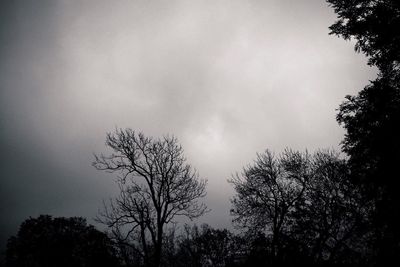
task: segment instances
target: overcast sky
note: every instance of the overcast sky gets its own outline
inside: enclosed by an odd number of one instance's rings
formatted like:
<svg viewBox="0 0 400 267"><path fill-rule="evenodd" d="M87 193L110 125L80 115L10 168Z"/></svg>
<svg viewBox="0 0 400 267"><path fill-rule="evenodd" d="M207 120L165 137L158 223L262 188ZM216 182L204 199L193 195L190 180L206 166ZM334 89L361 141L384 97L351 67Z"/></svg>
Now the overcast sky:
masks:
<svg viewBox="0 0 400 267"><path fill-rule="evenodd" d="M346 94L354 94L375 77L375 71L367 66L364 56L354 53L353 44L327 34L336 16L323 0L214 1L20 1L8 0L0 3L0 173L0 243L16 231L18 226L26 217L47 214L58 216L85 216L91 223L103 200L116 194L117 188L112 175L99 172L92 167L93 153L105 151L105 134L117 127L129 127L152 136L174 134L183 145L188 160L208 182L206 202L212 211L198 222L206 222L215 227L231 227L229 212L232 188L227 182L231 175L254 160L256 153L268 148L278 153L286 147L312 151L319 148L338 148L344 133L335 120L336 109Z"/></svg>

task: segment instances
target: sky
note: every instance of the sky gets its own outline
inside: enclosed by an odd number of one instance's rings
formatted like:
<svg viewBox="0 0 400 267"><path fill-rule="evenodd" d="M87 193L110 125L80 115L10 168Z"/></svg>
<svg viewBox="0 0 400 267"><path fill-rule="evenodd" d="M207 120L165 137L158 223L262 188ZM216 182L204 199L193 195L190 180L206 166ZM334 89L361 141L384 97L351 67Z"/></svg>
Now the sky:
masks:
<svg viewBox="0 0 400 267"><path fill-rule="evenodd" d="M269 149L278 154L287 147L297 150L339 149L344 132L335 120L338 107L346 95L358 93L377 73L366 65L365 56L354 52L354 43L329 35L329 26L337 19L332 9L322 0L216 1L148 1L141 0L123 1L19 1L5 0L0 3L0 224L0 247L10 235L15 234L22 220L44 214L59 216L84 216L91 224L105 200L118 194L115 175L99 172L92 167L93 153L105 152L105 134L117 128L131 128L150 136L175 135L184 148L188 162L208 181L206 202L211 211L195 223L208 223L214 227L232 227L229 212L233 189L227 180L255 159L257 153Z"/></svg>

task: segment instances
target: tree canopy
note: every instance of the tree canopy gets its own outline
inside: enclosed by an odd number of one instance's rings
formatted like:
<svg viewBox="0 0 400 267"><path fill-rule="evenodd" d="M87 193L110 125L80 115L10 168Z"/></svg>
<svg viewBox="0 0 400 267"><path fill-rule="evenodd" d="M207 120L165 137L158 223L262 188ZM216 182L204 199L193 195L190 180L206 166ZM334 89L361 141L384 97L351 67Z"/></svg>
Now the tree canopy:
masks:
<svg viewBox="0 0 400 267"><path fill-rule="evenodd" d="M97 230L92 226L87 224L85 219L78 217L66 218L62 217L58 218L54 218L48 215L42 215L37 218L29 218L22 223L16 236L11 237L8 242L6 254L6 266L11 267L30 267L35 266L50 267L54 266L67 267L79 267L118 266L118 262L112 242L105 234Z"/></svg>
<svg viewBox="0 0 400 267"><path fill-rule="evenodd" d="M335 13L338 15L338 20L330 27L331 33L341 36L347 40L354 38L356 41L355 50L364 52L369 58L369 64L378 66L383 72L399 68L400 60L400 3L396 0L326 0L334 9Z"/></svg>

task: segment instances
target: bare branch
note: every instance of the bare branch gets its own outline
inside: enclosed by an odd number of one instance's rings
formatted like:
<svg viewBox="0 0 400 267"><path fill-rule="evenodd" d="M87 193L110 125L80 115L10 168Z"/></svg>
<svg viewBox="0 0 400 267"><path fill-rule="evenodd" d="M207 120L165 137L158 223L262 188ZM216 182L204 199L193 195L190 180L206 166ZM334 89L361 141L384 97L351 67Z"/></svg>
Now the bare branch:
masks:
<svg viewBox="0 0 400 267"><path fill-rule="evenodd" d="M186 162L182 148L175 137L165 136L160 139L154 139L146 136L142 133L137 133L130 129L116 129L115 133L108 133L106 139L106 145L114 151L108 155L95 155L93 165L96 169L108 172L115 172L120 176L117 181L120 191L119 196L105 205L97 220L116 230L120 232L122 228L128 229L124 239L134 234L140 236L145 257L151 256L149 252L148 239L151 243L151 247L154 251L152 255L156 262L160 260L163 232L166 224L171 223L176 216L183 216L193 219L202 215L208 210L204 203L200 203L199 199L205 196L207 181L199 179L198 173Z"/></svg>

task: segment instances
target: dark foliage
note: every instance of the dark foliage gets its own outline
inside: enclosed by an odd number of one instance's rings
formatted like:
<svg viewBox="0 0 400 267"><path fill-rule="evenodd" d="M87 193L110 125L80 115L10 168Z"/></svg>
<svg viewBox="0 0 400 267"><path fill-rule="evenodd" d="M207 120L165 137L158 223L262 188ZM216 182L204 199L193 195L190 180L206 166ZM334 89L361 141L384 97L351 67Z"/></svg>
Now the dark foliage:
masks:
<svg viewBox="0 0 400 267"><path fill-rule="evenodd" d="M177 240L176 263L172 266L241 266L246 255L246 243L243 238L237 236L225 229L222 230L214 229L207 225L203 225L200 229L196 226L190 227L186 225L184 230Z"/></svg>
<svg viewBox="0 0 400 267"><path fill-rule="evenodd" d="M343 143L343 150L350 155L349 163L354 173L354 177L361 179L361 183L367 185L372 185L376 189L384 186L386 190L394 190L400 183L399 179L394 178L396 166L400 160L400 156L398 152L400 148L400 79L395 76L390 77L381 77L374 81L356 96L347 96L347 100L340 107L340 111L337 117L338 121L343 124L346 130L346 134Z"/></svg>
<svg viewBox="0 0 400 267"><path fill-rule="evenodd" d="M378 66L383 73L399 67L400 59L400 2L397 0L326 0L334 9L339 18L330 28L332 33L341 36L347 40L354 38L357 42L355 47L356 51L361 51L369 57L369 64Z"/></svg>
<svg viewBox="0 0 400 267"><path fill-rule="evenodd" d="M97 230L92 226L87 224L85 219L77 217L71 218L53 218L47 215L42 215L37 218L30 218L22 223L17 235L10 238L8 242L6 254L6 267L31 267L35 266L42 267L51 267L55 266L66 267L98 267L102 266L106 267L119 266L112 242L105 234Z"/></svg>
<svg viewBox="0 0 400 267"><path fill-rule="evenodd" d="M398 152L400 147L400 64L400 2L393 0L368 1L354 0L348 1L328 0L339 16L339 20L331 27L332 33L348 39L353 38L357 41L355 50L364 52L369 58L369 64L377 66L379 70L378 78L365 88L356 96L347 96L345 102L341 105L337 119L346 129L346 134L343 144L343 150L348 154L352 180L363 190L365 200L374 202L375 210L371 217L372 226L374 233L371 239L374 245L375 254L372 261L376 264L387 265L399 262L398 256L400 252L400 196L397 192L400 184L397 172L397 165L400 161L400 156Z"/></svg>
<svg viewBox="0 0 400 267"><path fill-rule="evenodd" d="M249 260L250 243L246 240L250 240L249 237L247 239L239 235L236 235L225 229L215 229L205 224L200 227L194 225L192 226L186 225L180 230L174 227L170 228L165 232L163 240L163 252L160 264L161 266L182 267L187 266L191 267L222 266L232 267L237 266L248 266L244 264ZM123 260L126 266L145 266L145 263L140 261L140 255L131 254L129 261Z"/></svg>

